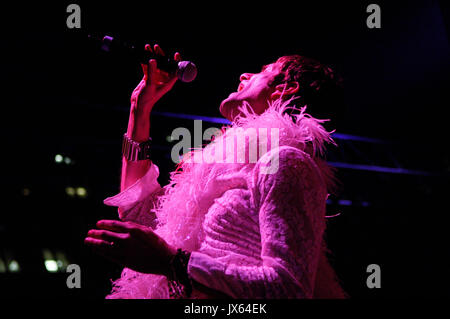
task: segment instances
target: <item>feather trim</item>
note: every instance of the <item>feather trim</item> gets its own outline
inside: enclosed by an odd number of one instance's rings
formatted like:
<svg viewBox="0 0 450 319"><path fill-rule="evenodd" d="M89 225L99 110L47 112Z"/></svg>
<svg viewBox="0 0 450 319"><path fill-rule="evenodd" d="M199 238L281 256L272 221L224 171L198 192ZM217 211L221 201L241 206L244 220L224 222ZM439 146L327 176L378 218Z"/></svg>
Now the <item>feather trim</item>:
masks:
<svg viewBox="0 0 450 319"><path fill-rule="evenodd" d="M203 238L202 225L204 217L215 199L222 191L216 179L247 166L256 164L247 159L240 163L213 163L193 161L193 159L211 159L219 152L224 150L224 145L235 141L245 132L252 130L266 129L271 132L275 129L278 133L279 143L268 143L266 151L278 146L292 146L308 153L314 158L319 165L324 181L328 184L333 185L333 173L330 167L318 157L324 154L326 143L336 144L331 137L331 132L327 132L321 124L328 120L316 119L306 113L306 106L301 108L299 114L292 114L291 99L283 102L279 100L269 104L268 109L261 115L255 114L248 103L244 103L239 109L241 114L223 134L217 137L203 149L195 149L184 155L181 162L175 171L171 173L169 183L165 188L165 194L158 199L158 203L154 210L159 222L155 232L166 240L171 245L191 251L195 251L199 249ZM167 287L167 279L162 276L151 274L144 274L125 268L121 277L113 283L113 290L107 299L124 298L160 298L164 299L169 298ZM249 147L259 135L250 135L244 146ZM263 152L258 154L257 159L262 156ZM226 157L229 151L225 150Z"/></svg>

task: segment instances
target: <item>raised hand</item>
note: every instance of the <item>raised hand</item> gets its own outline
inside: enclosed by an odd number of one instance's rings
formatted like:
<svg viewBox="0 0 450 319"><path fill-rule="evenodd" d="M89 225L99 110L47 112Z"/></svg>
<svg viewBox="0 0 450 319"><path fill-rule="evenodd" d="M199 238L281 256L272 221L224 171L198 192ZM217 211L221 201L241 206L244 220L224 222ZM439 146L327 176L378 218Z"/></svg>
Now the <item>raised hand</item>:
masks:
<svg viewBox="0 0 450 319"><path fill-rule="evenodd" d="M177 76L158 69L156 60L151 58L148 64L142 64L143 74L143 78L133 92L131 98L131 106L141 110L151 111L155 103L165 94L172 89L177 80ZM152 52L157 55L162 56L166 55L157 43L152 47L147 43L144 49ZM177 51L174 55L174 60L178 62L181 61L181 56Z"/></svg>

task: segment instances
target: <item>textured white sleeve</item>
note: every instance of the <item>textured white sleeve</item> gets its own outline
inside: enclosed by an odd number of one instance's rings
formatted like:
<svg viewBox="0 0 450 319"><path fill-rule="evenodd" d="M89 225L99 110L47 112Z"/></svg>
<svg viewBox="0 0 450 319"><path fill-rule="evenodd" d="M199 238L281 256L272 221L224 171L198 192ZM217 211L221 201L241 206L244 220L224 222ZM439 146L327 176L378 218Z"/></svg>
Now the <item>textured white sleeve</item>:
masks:
<svg viewBox="0 0 450 319"><path fill-rule="evenodd" d="M154 206L158 196L160 195L162 190L163 190L157 180L159 173L158 167L153 162L145 175L138 180L132 185L115 196L109 197L104 200L104 204L111 206L115 206L119 208L120 219L124 221L130 221L154 228L155 228L157 222L155 214L151 210Z"/></svg>
<svg viewBox="0 0 450 319"><path fill-rule="evenodd" d="M282 298L312 298L316 271L321 250L323 232L325 227L324 216L326 193L317 167L313 161L306 153L291 147L281 147L263 156L270 156L274 160L279 159L279 166L277 172L272 174L260 174L260 162L255 166L253 179L252 194L255 207L259 208L259 219L262 249L261 253L262 265L246 266L225 263L201 252L192 252L188 267L188 272L193 279L208 287L218 290L234 298L263 298L267 299ZM245 234L242 234L241 240L245 240Z"/></svg>

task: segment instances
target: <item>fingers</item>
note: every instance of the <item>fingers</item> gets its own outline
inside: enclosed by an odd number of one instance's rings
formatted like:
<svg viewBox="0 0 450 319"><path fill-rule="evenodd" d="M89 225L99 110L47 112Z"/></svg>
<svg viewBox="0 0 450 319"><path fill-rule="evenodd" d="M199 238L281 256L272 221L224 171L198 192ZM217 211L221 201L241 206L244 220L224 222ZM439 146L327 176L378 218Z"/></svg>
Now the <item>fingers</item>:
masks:
<svg viewBox="0 0 450 319"><path fill-rule="evenodd" d="M155 75L157 71L157 61L154 59L150 59L149 61L149 65L147 71L147 75L149 79L153 79L152 75ZM150 45L148 43L146 46L146 50L148 50L156 54L156 55L165 56L165 54L161 47L157 44L154 45L152 50Z"/></svg>
<svg viewBox="0 0 450 319"><path fill-rule="evenodd" d="M154 44L153 49L152 46L149 44L145 44L144 50L149 51L157 55L165 56L165 52L164 51L158 44ZM180 60L181 62L181 56L179 52L176 52L174 55L174 60L179 62Z"/></svg>
<svg viewBox="0 0 450 319"><path fill-rule="evenodd" d="M148 76L149 68L148 64L141 64L142 70L145 78L149 77ZM148 51L153 53L153 50L150 44L146 44L144 49L146 50L144 51Z"/></svg>
<svg viewBox="0 0 450 319"><path fill-rule="evenodd" d="M148 51L153 52L152 48L150 44L146 44L145 46L145 50Z"/></svg>
<svg viewBox="0 0 450 319"><path fill-rule="evenodd" d="M176 62L180 62L181 60L181 56L179 52L176 52L174 55L174 59Z"/></svg>
<svg viewBox="0 0 450 319"><path fill-rule="evenodd" d="M144 80L147 80L149 71L148 70L148 65L146 64L141 64L142 69L144 76Z"/></svg>
<svg viewBox="0 0 450 319"><path fill-rule="evenodd" d="M161 47L157 44L155 44L154 47L154 52L158 55L160 55L165 56L165 54Z"/></svg>
<svg viewBox="0 0 450 319"><path fill-rule="evenodd" d="M90 246L92 247L103 251L111 248L112 244L111 243L104 240L94 238L90 237L86 237L84 241L86 245Z"/></svg>
<svg viewBox="0 0 450 319"><path fill-rule="evenodd" d="M128 235L123 233L119 233L113 232L106 230L99 230L93 229L89 231L87 235L92 238L106 241L111 242L116 242L120 240L126 239Z"/></svg>
<svg viewBox="0 0 450 319"><path fill-rule="evenodd" d="M142 69L144 76L144 80L147 81L147 79L151 79L152 77L152 75L156 74L157 68L157 63L155 59L150 59L148 64L141 64Z"/></svg>
<svg viewBox="0 0 450 319"><path fill-rule="evenodd" d="M141 64L142 70L144 75L144 79L146 80L151 78L151 73L155 74L154 73L155 69L156 71L156 66L152 69L150 63L151 65L153 59L151 59L148 64ZM144 50L149 51L149 52L158 54L159 55L164 55L164 53L160 47L158 46L160 45L155 44L153 50L152 47L150 44L145 44ZM156 60L154 63L156 64Z"/></svg>
<svg viewBox="0 0 450 319"><path fill-rule="evenodd" d="M90 238L92 237L87 237L84 241L86 245L90 246L95 252L99 254L113 262L120 264L122 263L122 259L115 248L113 243L108 242L100 239Z"/></svg>
<svg viewBox="0 0 450 319"><path fill-rule="evenodd" d="M158 44L151 45L146 43L145 50L151 52L154 57L155 58L151 58L147 64L141 64L144 75L144 79L146 84L150 84L147 89L148 95L155 95L160 97L172 89L178 78L173 74L169 74L163 70L158 69L158 64L156 60L157 56L165 56L165 53L162 49ZM180 52L175 52L173 58L177 63L182 60Z"/></svg>
<svg viewBox="0 0 450 319"><path fill-rule="evenodd" d="M129 233L134 227L128 222L123 222L115 220L101 220L97 222L96 226L101 229L107 230L120 233Z"/></svg>
<svg viewBox="0 0 450 319"><path fill-rule="evenodd" d="M149 62L147 70L147 75L148 79L153 79L157 72L157 61L154 59L150 59Z"/></svg>

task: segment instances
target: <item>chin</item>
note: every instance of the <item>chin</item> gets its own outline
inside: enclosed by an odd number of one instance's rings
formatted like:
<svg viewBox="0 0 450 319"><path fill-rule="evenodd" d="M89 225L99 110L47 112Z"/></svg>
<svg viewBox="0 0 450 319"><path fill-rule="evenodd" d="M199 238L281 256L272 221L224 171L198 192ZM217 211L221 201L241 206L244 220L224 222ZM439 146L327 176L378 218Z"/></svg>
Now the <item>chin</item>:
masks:
<svg viewBox="0 0 450 319"><path fill-rule="evenodd" d="M221 114L227 119L231 121L232 121L231 112L231 104L229 100L227 99L225 99L225 100L221 102L220 107L219 109Z"/></svg>
<svg viewBox="0 0 450 319"><path fill-rule="evenodd" d="M235 116L235 115L239 114L238 108L241 106L245 98L239 93L241 92L232 92L226 99L221 102L220 109L221 114L226 118L232 122Z"/></svg>

